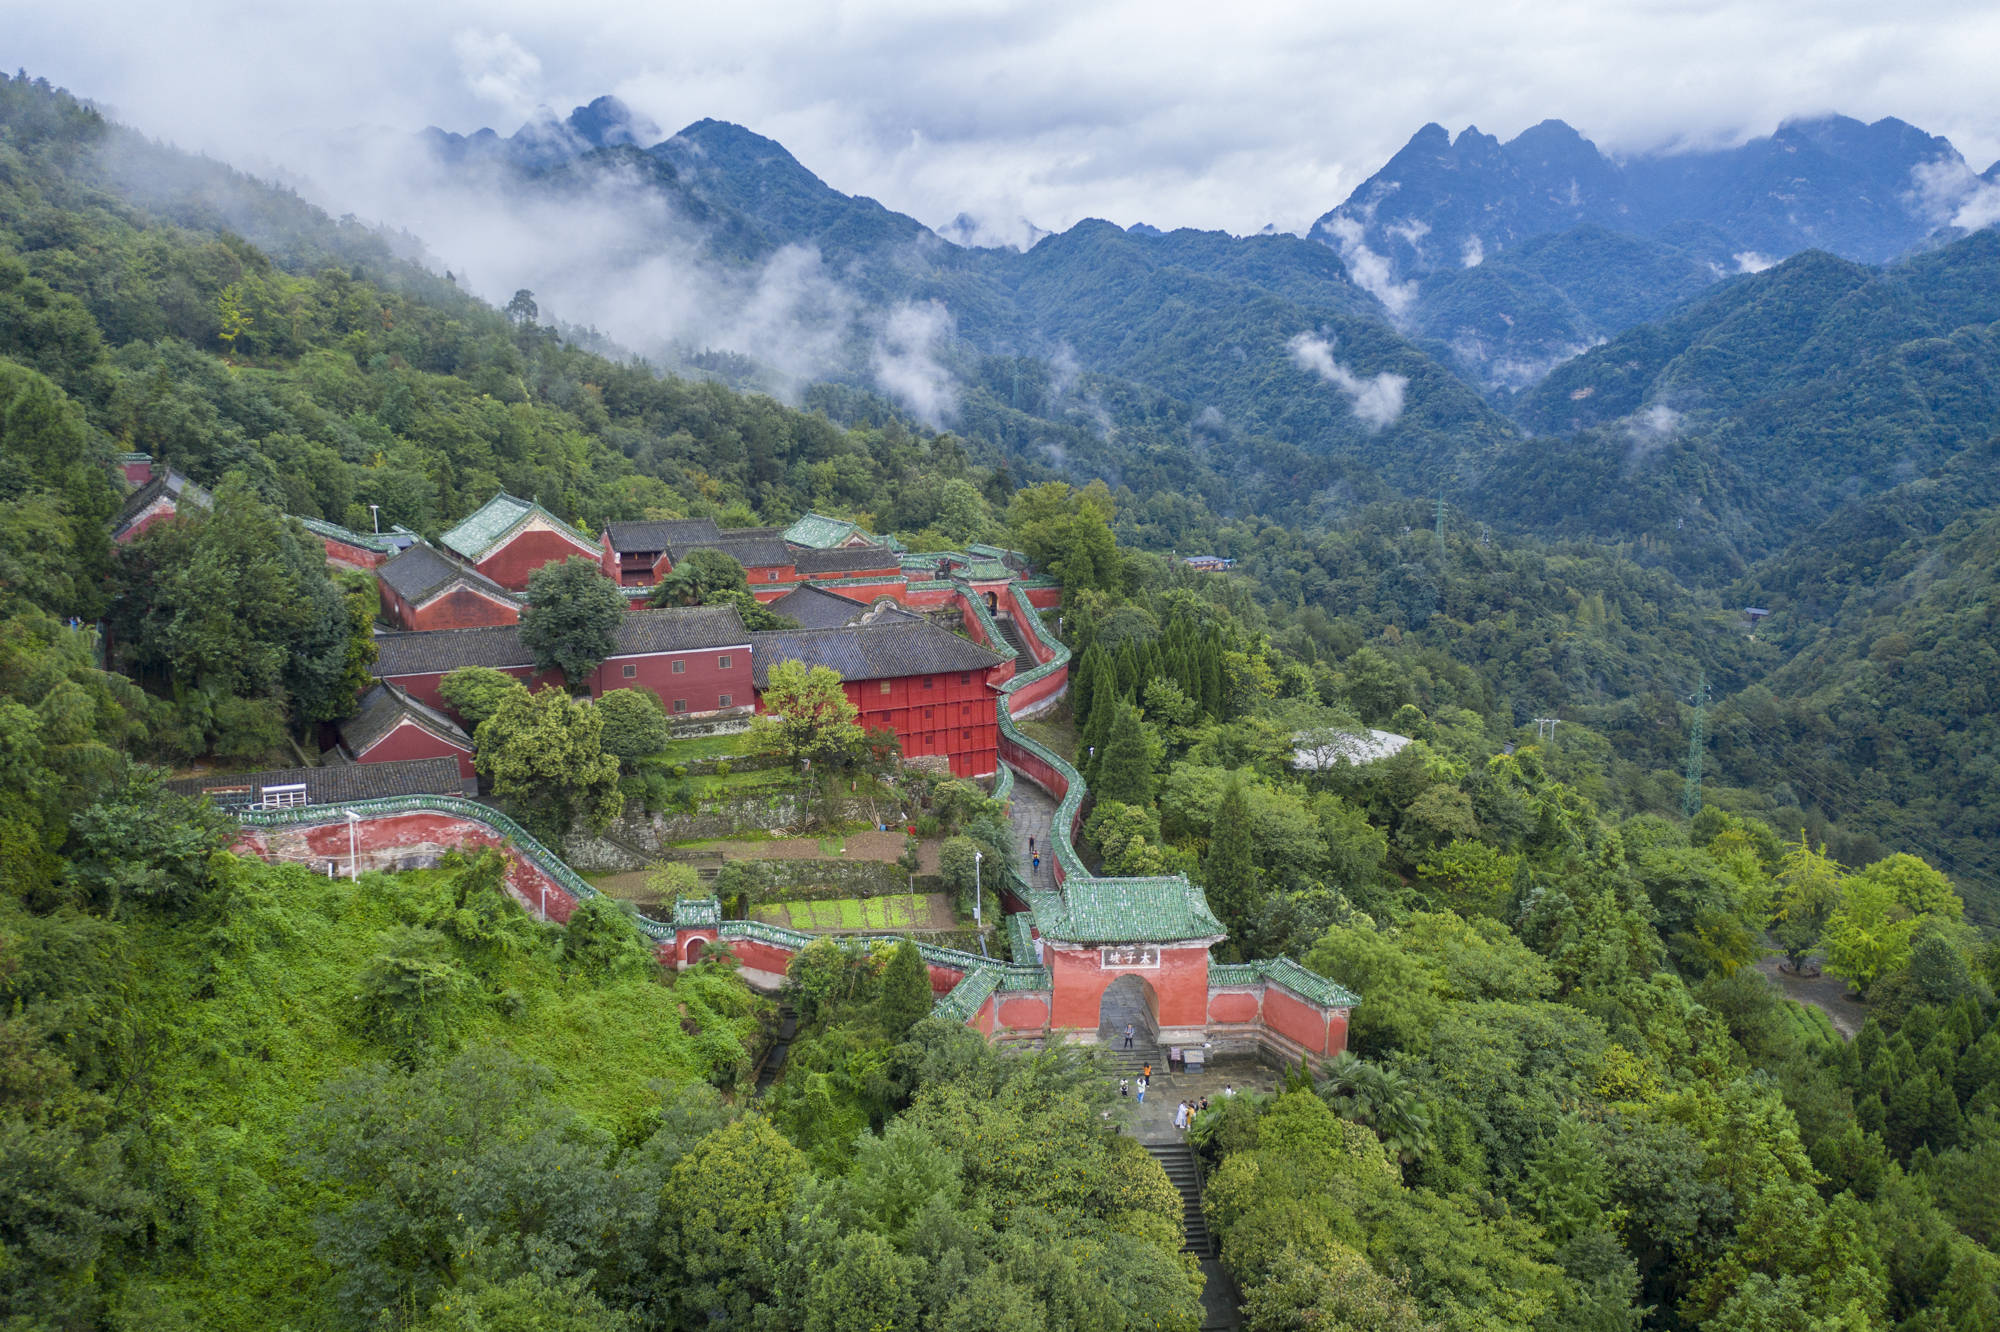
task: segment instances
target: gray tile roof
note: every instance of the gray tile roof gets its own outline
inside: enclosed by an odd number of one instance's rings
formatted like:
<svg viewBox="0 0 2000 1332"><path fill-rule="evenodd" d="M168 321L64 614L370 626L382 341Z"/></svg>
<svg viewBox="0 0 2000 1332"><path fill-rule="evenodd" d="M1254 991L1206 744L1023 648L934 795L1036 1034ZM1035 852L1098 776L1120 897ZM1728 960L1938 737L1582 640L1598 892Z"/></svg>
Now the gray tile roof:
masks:
<svg viewBox="0 0 2000 1332"><path fill-rule="evenodd" d="M796 552L777 535L744 535L737 532L726 532L719 539L677 543L668 547L667 553L673 563L678 563L695 549L711 549L729 554L747 569L751 568L793 565L795 556L806 552Z"/></svg>
<svg viewBox="0 0 2000 1332"><path fill-rule="evenodd" d="M813 574L878 569L899 570L900 557L883 545L863 545L820 549L801 549L793 551L793 562L801 574Z"/></svg>
<svg viewBox="0 0 2000 1332"><path fill-rule="evenodd" d="M420 604L455 581L461 581L483 593L519 605L522 599L486 576L426 544L415 544L381 565L377 571L379 577L393 590L414 606Z"/></svg>
<svg viewBox="0 0 2000 1332"><path fill-rule="evenodd" d="M378 678L449 672L467 666L506 668L533 666L534 654L522 643L518 624L475 628L377 634L378 659L371 671ZM636 610L624 613L616 632L613 656L621 656L749 645L754 641L733 606Z"/></svg>
<svg viewBox="0 0 2000 1332"><path fill-rule="evenodd" d="M498 668L525 667L533 665L533 654L521 643L518 624L461 629L383 633L375 635L378 658L370 672L378 678L449 672L468 665Z"/></svg>
<svg viewBox="0 0 2000 1332"><path fill-rule="evenodd" d="M374 686L364 694L356 714L340 725L341 737L349 752L358 756L392 732L406 720L413 721L432 733L468 749L472 747L472 738L452 719L415 698L391 682L382 682Z"/></svg>
<svg viewBox="0 0 2000 1332"><path fill-rule="evenodd" d="M616 633L614 656L751 645L753 639L735 606L724 605L633 610L625 614Z"/></svg>
<svg viewBox="0 0 2000 1332"><path fill-rule="evenodd" d="M833 628L768 631L752 635L754 680L759 689L765 686L773 662L798 659L810 666L830 666L846 680L868 680L957 671L985 671L1003 659L979 645L915 616L899 615L872 623Z"/></svg>
<svg viewBox="0 0 2000 1332"><path fill-rule="evenodd" d="M111 529L114 536L123 532L148 507L163 495L171 497L177 505L190 504L203 509L212 508L212 498L206 490L170 467L130 495L112 521Z"/></svg>
<svg viewBox="0 0 2000 1332"><path fill-rule="evenodd" d="M792 619L802 628L833 628L852 623L870 610L868 604L810 584L802 584L787 594L769 603L767 608L775 613Z"/></svg>
<svg viewBox="0 0 2000 1332"><path fill-rule="evenodd" d="M605 527L613 550L619 552L660 552L677 545L697 545L722 539L722 533L711 518L610 522Z"/></svg>
<svg viewBox="0 0 2000 1332"><path fill-rule="evenodd" d="M462 785L457 760L450 757L237 773L216 773L166 782L168 789L190 797L221 788L251 788L247 794L218 797L218 804L257 803L266 787L304 784L309 804L320 804L408 795L461 795Z"/></svg>

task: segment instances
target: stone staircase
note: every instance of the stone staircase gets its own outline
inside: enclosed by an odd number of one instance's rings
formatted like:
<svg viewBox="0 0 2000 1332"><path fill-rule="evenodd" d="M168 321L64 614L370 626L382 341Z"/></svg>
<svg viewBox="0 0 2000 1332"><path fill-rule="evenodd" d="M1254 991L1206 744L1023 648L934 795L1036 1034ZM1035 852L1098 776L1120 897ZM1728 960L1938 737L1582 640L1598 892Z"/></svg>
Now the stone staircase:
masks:
<svg viewBox="0 0 2000 1332"><path fill-rule="evenodd" d="M994 618L1002 636L1017 654L1016 673L1024 673L1036 666L1036 658L1029 648L1025 632L1012 616L995 614Z"/></svg>
<svg viewBox="0 0 2000 1332"><path fill-rule="evenodd" d="M1184 1142L1170 1143L1148 1143L1145 1148L1163 1168L1183 1199L1183 1250L1201 1259L1215 1258L1216 1250L1201 1208L1200 1176L1191 1148Z"/></svg>

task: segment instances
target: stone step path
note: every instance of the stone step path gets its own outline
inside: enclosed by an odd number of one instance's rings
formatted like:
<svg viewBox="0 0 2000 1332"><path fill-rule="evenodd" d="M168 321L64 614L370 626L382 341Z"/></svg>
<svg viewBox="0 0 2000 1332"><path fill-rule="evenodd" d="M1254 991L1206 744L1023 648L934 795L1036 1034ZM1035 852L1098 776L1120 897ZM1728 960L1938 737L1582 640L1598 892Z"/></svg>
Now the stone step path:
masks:
<svg viewBox="0 0 2000 1332"><path fill-rule="evenodd" d="M1025 632L1012 616L996 615L995 620L1002 636L1017 654L1016 675L1035 668L1036 659L1029 647Z"/></svg>
<svg viewBox="0 0 2000 1332"><path fill-rule="evenodd" d="M779 1025L774 1044L765 1054L757 1071L755 1082L756 1092L760 1096L767 1092L783 1072L790 1046L796 1038L799 1017L790 1002L783 1002L779 1011Z"/></svg>
<svg viewBox="0 0 2000 1332"><path fill-rule="evenodd" d="M1011 798L1011 817L1015 838L1015 852L1022 875L1036 891L1053 891L1055 887L1050 832L1056 802L1041 788L1017 771ZM1033 853L1029 845L1030 836L1042 856L1042 865L1039 874L1032 869Z"/></svg>
<svg viewBox="0 0 2000 1332"><path fill-rule="evenodd" d="M1148 1143L1145 1148L1161 1166L1183 1199L1183 1250L1201 1259L1216 1257L1215 1247L1201 1208L1200 1178L1191 1148L1183 1142L1170 1143Z"/></svg>

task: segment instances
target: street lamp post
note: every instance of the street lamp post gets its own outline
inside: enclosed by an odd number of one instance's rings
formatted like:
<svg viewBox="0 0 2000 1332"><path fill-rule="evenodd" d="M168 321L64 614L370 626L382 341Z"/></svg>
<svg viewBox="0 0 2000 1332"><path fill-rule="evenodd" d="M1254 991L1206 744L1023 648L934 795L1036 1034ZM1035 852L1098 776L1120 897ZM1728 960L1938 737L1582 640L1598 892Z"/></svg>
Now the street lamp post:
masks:
<svg viewBox="0 0 2000 1332"><path fill-rule="evenodd" d="M375 534L379 535L379 504L369 504Z"/></svg>
<svg viewBox="0 0 2000 1332"><path fill-rule="evenodd" d="M346 815L350 828L350 881L358 881L358 827L362 818L352 810L347 810Z"/></svg>
<svg viewBox="0 0 2000 1332"><path fill-rule="evenodd" d="M981 867L983 860L983 853L975 849L975 929L979 936L983 956L988 953L983 933L982 911L983 905L983 892L981 880Z"/></svg>

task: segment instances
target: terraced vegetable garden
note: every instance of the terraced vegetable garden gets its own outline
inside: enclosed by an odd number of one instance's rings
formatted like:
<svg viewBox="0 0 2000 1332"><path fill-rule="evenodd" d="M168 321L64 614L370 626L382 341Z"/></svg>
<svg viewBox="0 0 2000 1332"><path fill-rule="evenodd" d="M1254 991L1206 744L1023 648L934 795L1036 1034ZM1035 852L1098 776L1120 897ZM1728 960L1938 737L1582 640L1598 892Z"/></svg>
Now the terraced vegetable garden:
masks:
<svg viewBox="0 0 2000 1332"><path fill-rule="evenodd" d="M751 910L752 919L801 930L820 932L875 932L901 930L950 930L958 926L948 894L904 894L875 897L786 902L762 905Z"/></svg>

